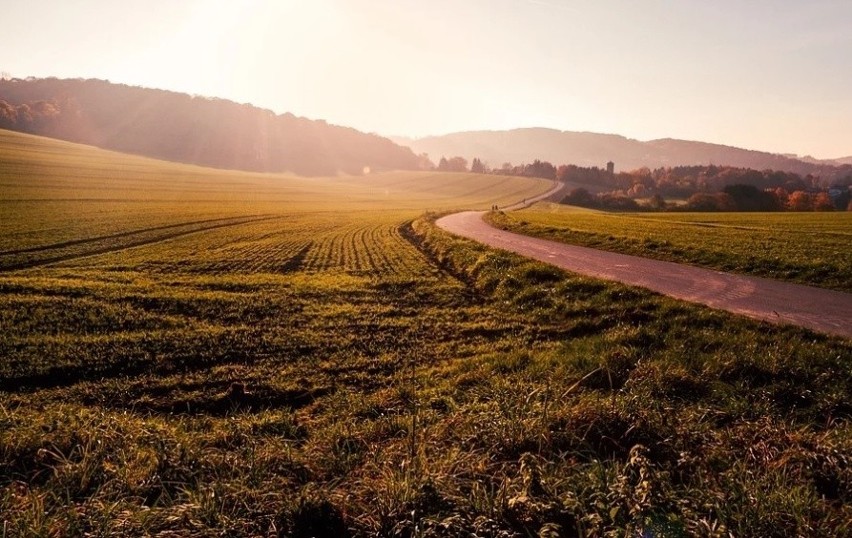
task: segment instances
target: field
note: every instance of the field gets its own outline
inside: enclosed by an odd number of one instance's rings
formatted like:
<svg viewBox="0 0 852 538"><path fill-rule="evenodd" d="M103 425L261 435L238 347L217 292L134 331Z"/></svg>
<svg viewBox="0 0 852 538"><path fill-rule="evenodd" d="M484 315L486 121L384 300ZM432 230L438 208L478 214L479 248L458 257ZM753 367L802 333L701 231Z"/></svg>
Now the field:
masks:
<svg viewBox="0 0 852 538"><path fill-rule="evenodd" d="M489 214L490 223L506 229L573 244L653 258L795 282L852 293L852 212L818 213L611 213L550 204L539 204L530 209L508 214Z"/></svg>
<svg viewBox="0 0 852 538"><path fill-rule="evenodd" d="M434 212L502 204L547 190L547 182L470 175L397 173L312 180L185 167L0 132L0 241L0 536L410 536L703 535L707 536L838 535L852 532L852 342L795 329L772 327L622 286L582 278L449 236L433 226Z"/></svg>

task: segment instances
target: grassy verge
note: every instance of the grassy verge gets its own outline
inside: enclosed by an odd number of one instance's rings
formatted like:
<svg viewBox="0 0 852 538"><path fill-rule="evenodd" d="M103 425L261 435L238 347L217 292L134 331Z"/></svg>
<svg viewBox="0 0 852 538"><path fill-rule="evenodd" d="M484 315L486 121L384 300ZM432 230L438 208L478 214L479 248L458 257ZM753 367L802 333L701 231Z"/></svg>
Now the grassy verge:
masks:
<svg viewBox="0 0 852 538"><path fill-rule="evenodd" d="M852 292L852 252L848 247L852 237L852 213L845 212L833 213L612 213L584 210L550 204L539 204L530 209L511 213L491 213L486 218L492 225L515 232L563 242L646 257L777 279L843 291Z"/></svg>

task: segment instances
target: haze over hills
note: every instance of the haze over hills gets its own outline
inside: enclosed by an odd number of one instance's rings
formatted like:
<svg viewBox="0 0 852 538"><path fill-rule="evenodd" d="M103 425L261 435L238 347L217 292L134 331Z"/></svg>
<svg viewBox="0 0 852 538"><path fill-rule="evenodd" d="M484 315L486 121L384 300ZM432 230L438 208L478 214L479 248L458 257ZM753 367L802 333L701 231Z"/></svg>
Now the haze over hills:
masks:
<svg viewBox="0 0 852 538"><path fill-rule="evenodd" d="M219 168L266 172L289 172L301 175L361 174L365 170L416 170L430 167L424 153L435 162L442 157L480 158L495 169L508 162L515 165L539 159L553 163L603 167L611 159L619 171L648 167L715 164L763 170L768 169L819 176L828 182L852 175L852 157L824 160L750 150L723 145L667 138L644 142L613 134L562 131L545 128L525 128L502 131L471 131L418 139L388 138L285 113L278 115L269 110L227 100L117 84L95 79L0 79L0 128L57 138L113 150L167 160Z"/></svg>
<svg viewBox="0 0 852 538"><path fill-rule="evenodd" d="M810 156L800 157L799 159L806 162L820 164L830 164L838 166L848 165L852 165L852 156L838 158L832 159L816 159Z"/></svg>
<svg viewBox="0 0 852 538"><path fill-rule="evenodd" d="M685 165L724 165L747 168L781 170L805 175L819 173L828 167L851 163L850 158L830 161L804 160L782 155L716 144L667 138L647 141L641 141L614 134L562 131L546 128L521 128L502 131L481 131L461 132L417 139L393 138L397 143L409 146L416 153L427 153L433 161L445 157L462 156L469 160L478 158L486 162L493 168L500 168L505 161L514 164L529 163L537 159L548 161L554 164L569 164L604 167L606 162L612 160L619 171L630 170L646 166L650 168Z"/></svg>
<svg viewBox="0 0 852 538"><path fill-rule="evenodd" d="M230 101L112 83L100 80L62 79L30 79L0 80L0 128L40 135L156 158L220 168L267 172L290 172L302 175L360 174L367 167L374 171L395 169L411 170L419 168L420 160L407 148L398 146L387 138L288 114L277 115L271 111Z"/></svg>

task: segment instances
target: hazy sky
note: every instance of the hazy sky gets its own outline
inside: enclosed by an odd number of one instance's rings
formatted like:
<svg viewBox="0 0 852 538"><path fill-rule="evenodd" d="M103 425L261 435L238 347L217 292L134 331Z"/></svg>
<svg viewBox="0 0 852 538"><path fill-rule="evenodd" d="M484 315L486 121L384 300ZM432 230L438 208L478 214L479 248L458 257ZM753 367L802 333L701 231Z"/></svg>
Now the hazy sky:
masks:
<svg viewBox="0 0 852 538"><path fill-rule="evenodd" d="M0 70L15 75L95 78L224 98L387 135L419 136L465 130L542 126L568 130L616 133L643 140L666 137L700 140L771 151L809 154L823 158L852 155L852 0L806 0L577 0L144 0L4 0L0 36Z"/></svg>

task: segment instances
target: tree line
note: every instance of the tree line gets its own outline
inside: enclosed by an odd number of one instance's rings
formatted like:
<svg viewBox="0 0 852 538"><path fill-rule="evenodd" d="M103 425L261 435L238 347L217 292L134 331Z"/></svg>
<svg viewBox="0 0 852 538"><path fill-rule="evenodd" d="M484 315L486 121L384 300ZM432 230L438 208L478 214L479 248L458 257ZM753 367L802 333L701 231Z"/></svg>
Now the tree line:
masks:
<svg viewBox="0 0 852 538"><path fill-rule="evenodd" d="M612 192L592 193L582 187L573 189L561 202L566 204L590 208L621 211L659 210L678 211L749 211L830 211L841 210L852 211L852 192L848 189L841 189L834 195L828 191L808 192L799 190L790 193L782 187L763 190L752 185L734 184L725 187L719 192L704 192L692 194L683 204L670 204L659 194L655 194L641 202L629 197Z"/></svg>
<svg viewBox="0 0 852 538"><path fill-rule="evenodd" d="M834 167L829 179L809 174L803 177L796 173L774 170L758 170L730 166L704 165L662 167L652 170L646 167L611 174L606 168L577 166L572 164L556 166L546 161L536 160L531 163L518 165L505 163L499 168L492 169L476 157L468 170L466 159L461 157L441 158L436 169L442 171L492 173L549 179L587 187L578 187L566 196L563 202L584 207L617 210L632 210L749 211L815 211L852 210L852 166ZM666 198L684 200L683 204L667 204Z"/></svg>

